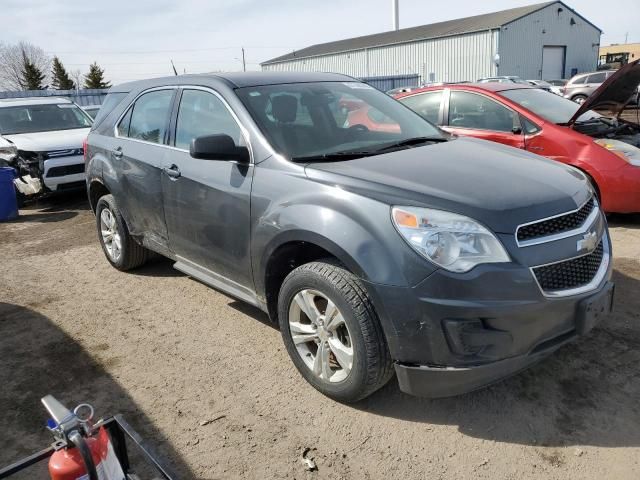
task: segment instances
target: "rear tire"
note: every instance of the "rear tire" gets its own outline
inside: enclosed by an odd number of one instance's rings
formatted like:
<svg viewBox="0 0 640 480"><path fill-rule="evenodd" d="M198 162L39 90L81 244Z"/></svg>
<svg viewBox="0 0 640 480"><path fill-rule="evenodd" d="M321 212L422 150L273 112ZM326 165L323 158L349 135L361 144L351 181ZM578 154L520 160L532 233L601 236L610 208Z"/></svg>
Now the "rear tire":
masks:
<svg viewBox="0 0 640 480"><path fill-rule="evenodd" d="M571 100L579 104L582 104L587 98L587 96L579 94L572 97Z"/></svg>
<svg viewBox="0 0 640 480"><path fill-rule="evenodd" d="M281 333L287 350L294 364L303 377L315 388L323 394L340 402L351 403L365 398L386 384L393 375L393 366L384 335L372 303L360 280L342 266L331 259L302 265L291 272L284 281L279 293L278 314Z"/></svg>
<svg viewBox="0 0 640 480"><path fill-rule="evenodd" d="M130 235L126 224L118 208L114 198L111 194L102 196L98 201L96 208L96 221L99 239L104 253L110 264L118 270L125 271L141 266L146 262L149 256L149 251L145 248L137 243L134 238Z"/></svg>

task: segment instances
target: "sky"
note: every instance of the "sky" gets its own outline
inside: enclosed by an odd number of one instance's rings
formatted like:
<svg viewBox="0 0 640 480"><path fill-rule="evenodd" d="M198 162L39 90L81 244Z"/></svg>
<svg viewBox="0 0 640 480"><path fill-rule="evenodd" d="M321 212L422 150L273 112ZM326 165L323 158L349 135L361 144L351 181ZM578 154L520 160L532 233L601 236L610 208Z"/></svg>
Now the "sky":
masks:
<svg viewBox="0 0 640 480"><path fill-rule="evenodd" d="M246 70L260 70L259 62L314 44L391 30L391 0L111 0L97 3L90 0L1 0L3 21L0 42L11 43L26 41L42 47L50 56L57 55L69 71L79 70L85 74L89 64L95 61L105 70L106 79L114 83L172 74L170 60L174 62L179 73L195 73L219 71L236 71L242 69L242 47L245 47ZM604 31L600 44L624 43L626 35L629 42L640 42L640 0L572 0L564 2ZM400 0L400 28L415 26L506 9L539 2L535 0L457 0L450 2L427 0Z"/></svg>

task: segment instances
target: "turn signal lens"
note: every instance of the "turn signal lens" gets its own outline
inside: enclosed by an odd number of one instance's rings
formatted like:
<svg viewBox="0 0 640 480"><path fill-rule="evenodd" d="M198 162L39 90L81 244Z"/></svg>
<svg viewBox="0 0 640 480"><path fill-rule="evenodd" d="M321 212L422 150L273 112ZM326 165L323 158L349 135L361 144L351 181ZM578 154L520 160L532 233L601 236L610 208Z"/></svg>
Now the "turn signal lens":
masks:
<svg viewBox="0 0 640 480"><path fill-rule="evenodd" d="M416 215L412 213L401 210L396 208L393 212L395 223L399 226L407 228L418 228L418 220Z"/></svg>

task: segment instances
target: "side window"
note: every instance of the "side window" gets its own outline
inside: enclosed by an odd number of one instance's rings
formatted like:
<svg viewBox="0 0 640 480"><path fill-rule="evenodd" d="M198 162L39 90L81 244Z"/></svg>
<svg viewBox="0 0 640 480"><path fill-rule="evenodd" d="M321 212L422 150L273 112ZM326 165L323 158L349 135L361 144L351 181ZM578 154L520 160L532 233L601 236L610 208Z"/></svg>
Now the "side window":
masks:
<svg viewBox="0 0 640 480"><path fill-rule="evenodd" d="M128 137L132 111L132 108L129 108L127 112L118 125L117 130L118 136L123 137Z"/></svg>
<svg viewBox="0 0 640 480"><path fill-rule="evenodd" d="M184 90L180 103L176 126L175 147L188 150L192 139L200 136L216 134L225 134L231 136L237 145L241 145L242 139L241 129L238 124L222 101L215 95L209 92L198 90Z"/></svg>
<svg viewBox="0 0 640 480"><path fill-rule="evenodd" d="M588 76L587 83L601 83L605 81L606 77L606 73L602 71L602 73L593 74Z"/></svg>
<svg viewBox="0 0 640 480"><path fill-rule="evenodd" d="M570 84L573 85L585 84L585 82L587 78L587 76L583 76L571 81Z"/></svg>
<svg viewBox="0 0 640 480"><path fill-rule="evenodd" d="M399 101L408 107L433 124L437 124L439 119L440 104L441 102L443 91L437 91L435 92L431 92L409 96L399 99Z"/></svg>
<svg viewBox="0 0 640 480"><path fill-rule="evenodd" d="M452 91L450 96L449 111L449 125L455 127L479 129L497 131L511 132L514 126L517 125L516 114L512 111L492 100L484 96L466 92L456 91Z"/></svg>
<svg viewBox="0 0 640 480"><path fill-rule="evenodd" d="M133 106L128 133L128 138L137 139L159 144L163 143L165 137L174 90L160 90L154 91L144 94L138 98Z"/></svg>
<svg viewBox="0 0 640 480"><path fill-rule="evenodd" d="M521 116L520 118L522 126L523 129L526 134L533 134L537 133L540 129L539 127L532 122L526 118Z"/></svg>

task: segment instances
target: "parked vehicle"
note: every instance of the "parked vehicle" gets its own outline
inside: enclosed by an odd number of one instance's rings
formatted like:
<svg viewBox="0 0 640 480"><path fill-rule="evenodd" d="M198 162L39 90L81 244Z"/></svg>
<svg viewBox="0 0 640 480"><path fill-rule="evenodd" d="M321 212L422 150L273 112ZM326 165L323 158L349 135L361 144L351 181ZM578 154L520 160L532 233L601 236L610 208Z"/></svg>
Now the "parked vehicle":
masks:
<svg viewBox="0 0 640 480"><path fill-rule="evenodd" d="M413 89L418 88L420 87L414 86L405 86L403 87L399 87L391 89L387 91L386 92L387 95L391 95L392 96L399 93L404 93L409 92Z"/></svg>
<svg viewBox="0 0 640 480"><path fill-rule="evenodd" d="M90 106L86 106L80 107L93 119L95 119L99 111L101 106L99 105L88 105Z"/></svg>
<svg viewBox="0 0 640 480"><path fill-rule="evenodd" d="M22 192L32 194L41 191L56 191L73 188L83 188L84 181L83 141L89 132L92 122L91 118L69 99L46 97L35 97L33 98L22 98L0 99L0 133L4 139L11 143L16 152L12 155L11 164L18 172L20 178L16 180L16 187Z"/></svg>
<svg viewBox="0 0 640 480"><path fill-rule="evenodd" d="M576 170L529 153L474 139L451 137L380 91L339 74L259 72L171 77L124 84L111 93L88 138L86 150L88 192L105 258L117 269L128 270L144 264L151 250L173 259L178 270L261 309L279 323L285 346L296 368L309 383L328 396L346 402L362 399L388 382L395 368L401 390L415 395L449 396L475 389L521 370L593 327L609 311L612 300L610 241L605 220L587 177ZM364 124L346 125L342 105L363 103L398 124L395 131L371 131Z"/></svg>
<svg viewBox="0 0 640 480"><path fill-rule="evenodd" d="M494 77L480 78L476 83L508 83L527 84L528 86L528 81L524 80L519 77L515 76L498 76Z"/></svg>
<svg viewBox="0 0 640 480"><path fill-rule="evenodd" d="M606 71L599 71L580 74L573 77L566 83L563 89L563 96L577 103L583 103L603 82L614 74L617 70L610 70Z"/></svg>
<svg viewBox="0 0 640 480"><path fill-rule="evenodd" d="M557 87L555 87L549 83L543 80L527 80L527 81L530 85L541 89L552 93L561 94L561 90Z"/></svg>
<svg viewBox="0 0 640 480"><path fill-rule="evenodd" d="M431 122L439 125L448 132L497 142L543 155L578 168L589 176L596 187L603 209L608 212L640 212L640 125L618 118L640 79L640 64L635 62L626 66L607 80L597 92L581 105L537 89L517 84L493 83L470 85L452 85L446 88L439 87L419 90L395 97ZM611 109L611 116L604 116L592 110L605 108Z"/></svg>

